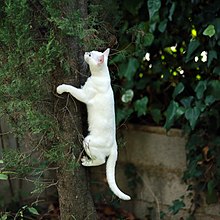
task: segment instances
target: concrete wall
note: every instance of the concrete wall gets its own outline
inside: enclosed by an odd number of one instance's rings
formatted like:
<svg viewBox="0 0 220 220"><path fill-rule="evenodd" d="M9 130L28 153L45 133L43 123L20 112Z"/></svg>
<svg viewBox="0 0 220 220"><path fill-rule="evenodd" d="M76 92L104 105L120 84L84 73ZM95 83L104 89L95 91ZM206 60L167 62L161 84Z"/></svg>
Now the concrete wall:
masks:
<svg viewBox="0 0 220 220"><path fill-rule="evenodd" d="M43 199L44 201L49 200L51 195L56 195L55 187L48 187L43 193L39 194L35 194L32 192L36 189L35 185L36 183L36 176L30 176L26 178L22 178L17 176L9 175L8 180L0 180L0 208L5 207L8 203L13 202L19 202L21 206L21 204L27 204L27 201L35 201L37 197L39 200ZM2 159L2 152L5 150L11 150L18 149L22 152L30 152L30 148L33 145L27 145L28 142L23 145L18 145L17 139L13 136L12 131L8 125L6 118L0 118L0 159ZM51 180L51 186L52 184L52 180L54 177L54 172L45 172L45 173L40 180L43 181L45 180L49 185ZM0 163L0 169L3 167ZM35 154L36 158L39 156ZM16 207L19 208L21 207Z"/></svg>
<svg viewBox="0 0 220 220"><path fill-rule="evenodd" d="M130 206L138 218L143 219L159 219L159 212L162 211L167 214L167 219L187 219L189 209L190 209L192 197L188 197L191 192L187 191L187 185L181 180L186 167L186 155L185 148L186 138L179 129L172 129L167 134L164 128L144 126L134 126L130 125L122 131L125 143L125 147L120 152L118 164L118 169L122 171L126 166L127 161L131 163L137 168L137 171L142 181L136 189L136 197L132 200L131 204L124 203L125 206ZM215 205L207 206L203 200L202 207L197 212L196 219L201 220L220 220L220 205ZM178 199L182 196L186 196L184 198L185 208L175 216L170 214L168 208L174 200ZM121 182L126 182L126 178L122 177L118 180ZM123 183L123 190L127 191L125 187Z"/></svg>
<svg viewBox="0 0 220 220"><path fill-rule="evenodd" d="M118 185L122 191L132 196L132 200L128 202L122 202L122 205L134 213L138 219L145 220L156 220L160 219L159 213L162 211L166 213L166 220L187 220L188 212L190 208L192 197L187 197L191 192L186 191L188 186L182 181L183 172L186 170L186 154L185 149L186 137L184 137L181 131L177 129L172 129L167 134L163 128L144 126L136 126L130 125L123 128L122 133L123 138L119 140L119 156L117 164L116 177ZM220 208L218 205L208 206L204 203L199 210L197 210L196 220L220 220ZM132 191L128 186L128 180L124 173L129 163L132 164L136 169L136 174L141 180ZM108 188L107 184L102 184L102 182L105 177L105 166L92 168L92 176L96 182L100 181L98 187L96 190L103 191ZM182 198L180 196L185 196L184 202L186 205L177 215L173 215L169 212L168 208L174 200ZM120 147L121 145L126 145L122 147ZM102 196L105 197L106 193Z"/></svg>

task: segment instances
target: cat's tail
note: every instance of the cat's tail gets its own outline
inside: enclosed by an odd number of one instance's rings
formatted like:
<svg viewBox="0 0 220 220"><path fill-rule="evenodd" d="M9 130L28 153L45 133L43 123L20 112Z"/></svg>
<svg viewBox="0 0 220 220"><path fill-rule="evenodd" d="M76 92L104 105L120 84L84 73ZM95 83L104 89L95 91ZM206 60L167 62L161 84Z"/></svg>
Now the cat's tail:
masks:
<svg viewBox="0 0 220 220"><path fill-rule="evenodd" d="M131 199L130 196L129 196L125 194L121 191L120 190L117 185L115 179L115 169L117 158L117 149L116 151L113 147L112 151L107 160L106 167L106 171L107 181L109 185L109 186L113 193L121 199L124 200L129 200Z"/></svg>

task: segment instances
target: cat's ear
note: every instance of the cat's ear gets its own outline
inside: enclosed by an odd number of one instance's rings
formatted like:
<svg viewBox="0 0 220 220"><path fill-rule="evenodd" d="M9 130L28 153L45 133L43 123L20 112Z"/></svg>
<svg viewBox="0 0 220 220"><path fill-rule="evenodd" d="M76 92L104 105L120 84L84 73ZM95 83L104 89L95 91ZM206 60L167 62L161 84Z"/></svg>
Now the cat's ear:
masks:
<svg viewBox="0 0 220 220"><path fill-rule="evenodd" d="M109 48L107 49L103 52L103 56L102 54L98 59L98 64L102 64L104 61L104 57L108 57L110 50Z"/></svg>
<svg viewBox="0 0 220 220"><path fill-rule="evenodd" d="M108 48L102 53L107 57L108 57L110 50L110 48Z"/></svg>
<svg viewBox="0 0 220 220"><path fill-rule="evenodd" d="M102 64L104 61L104 54L102 55L98 58L98 64Z"/></svg>

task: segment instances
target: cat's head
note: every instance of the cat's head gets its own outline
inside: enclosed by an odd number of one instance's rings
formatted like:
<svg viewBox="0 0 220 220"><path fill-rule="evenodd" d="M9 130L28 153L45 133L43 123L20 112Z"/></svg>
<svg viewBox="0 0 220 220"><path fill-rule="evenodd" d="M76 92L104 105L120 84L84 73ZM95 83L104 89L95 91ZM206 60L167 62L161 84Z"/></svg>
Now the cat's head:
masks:
<svg viewBox="0 0 220 220"><path fill-rule="evenodd" d="M84 56L84 60L89 64L91 70L96 70L96 69L98 70L102 68L103 66L107 66L108 57L110 50L109 48L107 49L102 53L103 52L93 51L89 52L85 52Z"/></svg>

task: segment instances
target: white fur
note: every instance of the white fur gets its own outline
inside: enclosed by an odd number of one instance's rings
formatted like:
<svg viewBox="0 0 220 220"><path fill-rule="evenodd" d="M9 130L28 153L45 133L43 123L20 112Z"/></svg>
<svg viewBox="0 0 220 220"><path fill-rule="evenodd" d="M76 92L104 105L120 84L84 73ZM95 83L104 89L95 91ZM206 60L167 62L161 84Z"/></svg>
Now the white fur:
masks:
<svg viewBox="0 0 220 220"><path fill-rule="evenodd" d="M87 105L88 116L89 132L88 136L83 140L83 146L88 156L84 156L81 160L83 166L97 166L105 163L106 157L108 157L106 165L106 171L107 179L110 189L121 199L126 200L130 200L130 197L122 192L120 190L117 186L115 180L115 167L117 159L117 150L115 122L114 99L113 91L112 91L109 73L107 62L110 49L108 49L103 53L96 51L86 52L84 56L85 61L89 64L91 75L87 80L84 86L80 89L74 87L70 85L63 84L57 87L57 93L61 94L64 92L68 92L77 99Z"/></svg>

